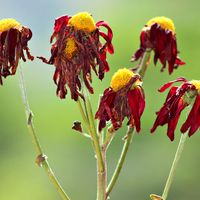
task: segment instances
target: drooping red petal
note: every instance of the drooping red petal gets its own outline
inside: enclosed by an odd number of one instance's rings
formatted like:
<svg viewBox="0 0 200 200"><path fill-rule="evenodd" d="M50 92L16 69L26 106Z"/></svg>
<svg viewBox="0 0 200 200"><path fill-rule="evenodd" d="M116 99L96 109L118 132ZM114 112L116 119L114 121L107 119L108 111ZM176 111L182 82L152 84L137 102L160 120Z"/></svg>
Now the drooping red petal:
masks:
<svg viewBox="0 0 200 200"><path fill-rule="evenodd" d="M67 26L68 22L71 17L72 16L65 15L60 17L56 19L55 18L54 28L54 32L51 37L50 40L51 44L55 36L60 30L62 26Z"/></svg>
<svg viewBox="0 0 200 200"><path fill-rule="evenodd" d="M112 44L113 33L112 30L107 22L103 21L100 21L96 23L96 26L99 28L101 26L105 27L107 30L107 34L106 34L99 30L99 34L106 40L107 44L108 52L111 54L115 53L114 52L114 48Z"/></svg>
<svg viewBox="0 0 200 200"><path fill-rule="evenodd" d="M58 83L59 78L60 74L60 70L58 69L56 69L54 73L53 79L55 84L57 85Z"/></svg>
<svg viewBox="0 0 200 200"><path fill-rule="evenodd" d="M170 114L170 119L168 123L168 127L167 134L171 141L175 140L174 139L174 132L176 128L178 121L180 117L180 115L182 111L186 106L185 101L184 103L183 99L181 99L176 103L178 104L173 106L176 108L173 113L171 111Z"/></svg>
<svg viewBox="0 0 200 200"><path fill-rule="evenodd" d="M110 70L109 67L107 60L106 53L105 49L104 52L103 50L100 54L100 60L103 62L104 70L102 71L107 72ZM102 79L103 77L102 78L101 74L99 70L99 76L100 74L99 78Z"/></svg>
<svg viewBox="0 0 200 200"><path fill-rule="evenodd" d="M179 66L187 64L179 58L177 56L175 63L175 65Z"/></svg>
<svg viewBox="0 0 200 200"><path fill-rule="evenodd" d="M144 110L145 104L144 95L143 90L141 94L141 92L142 88L135 88L131 90L128 93L128 100L132 115L132 117L133 117L137 133L138 131L139 133L141 128L140 119L142 114Z"/></svg>
<svg viewBox="0 0 200 200"><path fill-rule="evenodd" d="M110 40L112 40L113 34L112 30L107 22L103 21L100 21L96 23L97 28L98 27L102 26L106 28L108 30L107 35Z"/></svg>
<svg viewBox="0 0 200 200"><path fill-rule="evenodd" d="M196 95L198 96L196 98L194 104L186 120L182 126L181 128L181 132L184 133L190 128L189 132L189 136L193 135L198 128L199 128L200 124L200 95Z"/></svg>
<svg viewBox="0 0 200 200"><path fill-rule="evenodd" d="M147 35L146 31L142 31L140 35L140 48L136 50L136 51L132 57L131 61L133 62L138 60L138 59L142 57L143 53L145 52L147 48L150 48L149 45L151 46L149 42L148 41L148 33Z"/></svg>
<svg viewBox="0 0 200 200"><path fill-rule="evenodd" d="M144 49L140 48L139 48L132 57L131 60L133 62L138 60L144 53L145 52Z"/></svg>
<svg viewBox="0 0 200 200"><path fill-rule="evenodd" d="M157 91L162 92L163 92L174 84L174 83L179 82L187 82L187 78L186 80L184 77L180 77L178 78L173 81L171 81L165 84Z"/></svg>
<svg viewBox="0 0 200 200"><path fill-rule="evenodd" d="M114 48L109 37L104 33L100 31L99 32L100 36L101 36L106 40L107 44L107 49L110 54L113 54L114 52Z"/></svg>
<svg viewBox="0 0 200 200"><path fill-rule="evenodd" d="M106 125L106 121L108 121L112 118L112 114L111 111L114 105L114 101L116 94L111 88L107 88L104 92L104 93L100 101L100 104L98 109L95 115L95 119L99 118L98 119L100 120L99 127L99 131L101 131Z"/></svg>
<svg viewBox="0 0 200 200"><path fill-rule="evenodd" d="M176 115L174 114L173 113L176 113L176 106L173 106L175 102L178 102L182 94L178 96L177 95L178 87L173 86L170 90L165 101L165 102L159 111L157 112L156 113L157 116L153 126L151 129L151 133L153 133L156 129L158 126L162 126L168 123L169 123L170 120L172 116ZM172 112L172 115L171 113Z"/></svg>
<svg viewBox="0 0 200 200"><path fill-rule="evenodd" d="M188 134L190 138L198 129L199 127L200 129L200 109L198 109L198 112L195 119L194 118L194 122L192 126L191 126Z"/></svg>

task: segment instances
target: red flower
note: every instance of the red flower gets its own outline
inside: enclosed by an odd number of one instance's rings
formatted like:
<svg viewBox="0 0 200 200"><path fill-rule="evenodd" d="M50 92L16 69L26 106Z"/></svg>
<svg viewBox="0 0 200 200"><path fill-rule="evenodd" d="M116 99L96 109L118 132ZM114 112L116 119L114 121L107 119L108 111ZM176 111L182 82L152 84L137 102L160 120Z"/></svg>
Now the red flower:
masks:
<svg viewBox="0 0 200 200"><path fill-rule="evenodd" d="M139 132L141 128L140 123L140 119L142 114L144 110L145 105L144 92L141 86L142 83L139 74L134 74L131 70L123 68L117 71L114 75L111 82L111 86L105 90L100 102L98 110L96 113L95 118L100 120L99 125L100 132L106 125L107 121L111 120L112 126L115 131L120 128L125 117L129 118L128 119L128 125L131 125L132 127L136 127L136 131Z"/></svg>
<svg viewBox="0 0 200 200"><path fill-rule="evenodd" d="M162 92L166 90L167 88L171 87L171 88L165 102L161 109L156 113L157 117L151 130L152 134L156 129L158 125L162 126L168 123L168 127L167 134L171 141L175 140L174 139L174 132L175 130L181 113L184 108L190 105L193 105L191 110L186 120L182 126L181 128L181 132L184 133L189 130L189 136L193 135L200 126L200 81L198 81L194 80L189 82L184 78L179 78L174 81L169 82L163 86L161 88L159 91ZM179 87L173 86L172 88L172 84L179 81L183 81L184 83Z"/></svg>
<svg viewBox="0 0 200 200"><path fill-rule="evenodd" d="M56 68L55 73L53 78L55 83L57 86L57 95L61 98L65 98L67 92L66 83L70 89L71 93L71 98L76 101L79 95L81 96L80 92L81 86L81 80L83 77L83 81L91 94L94 90L90 84L92 82L91 73L91 68L93 69L96 75L98 75L99 79L102 80L105 72L109 71L109 67L106 58L107 52L114 53L114 50L111 42L112 40L112 30L106 22L102 21L97 22L96 25L90 14L86 12L82 12L84 13L79 13L73 16L63 16L55 20L54 32L50 40L52 44L54 38L56 39L51 49L51 58L47 61L44 57L39 57L44 63L55 65ZM100 30L101 26L105 27L109 32L105 33ZM100 43L100 36L105 40L105 44ZM97 65L100 66L98 70L96 69Z"/></svg>
<svg viewBox="0 0 200 200"><path fill-rule="evenodd" d="M30 54L28 46L28 42L31 38L32 37L32 33L30 29L21 25L21 24L14 19L10 18L6 19L4 19L0 20L0 82L1 86L3 84L2 77L6 78L7 76L15 74L18 66L19 59L22 59L25 63L26 59L24 53L25 50L27 56L29 60L33 60L35 58Z"/></svg>
<svg viewBox="0 0 200 200"><path fill-rule="evenodd" d="M132 58L132 61L135 61L142 57L145 51L149 51L153 50L155 54L154 55L154 62L155 66L158 60L159 59L162 65L162 69L161 70L162 72L166 68L167 62L168 64L168 70L170 75L172 73L174 69L178 68L179 65L184 65L185 63L179 59L178 54L176 39L175 28L172 20L168 18L164 17L155 17L148 22L142 30L140 37L140 47L135 53Z"/></svg>

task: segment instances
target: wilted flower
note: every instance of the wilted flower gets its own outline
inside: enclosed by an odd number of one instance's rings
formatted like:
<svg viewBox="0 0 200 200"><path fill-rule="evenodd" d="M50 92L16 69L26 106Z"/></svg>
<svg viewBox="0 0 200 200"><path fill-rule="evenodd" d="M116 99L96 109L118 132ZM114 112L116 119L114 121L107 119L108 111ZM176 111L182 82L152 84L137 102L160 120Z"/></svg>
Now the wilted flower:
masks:
<svg viewBox="0 0 200 200"><path fill-rule="evenodd" d="M111 82L110 87L105 90L103 95L100 101L100 104L97 112L94 118L98 118L100 120L99 124L99 128L100 132L106 125L106 121L112 120L111 121L114 131L120 128L125 117L129 118L128 119L128 125L135 127L137 132L141 131L140 130L140 119L145 107L145 100L143 88L141 87L142 81L139 75L135 73L128 69L124 68L125 69L119 69L113 76Z"/></svg>
<svg viewBox="0 0 200 200"><path fill-rule="evenodd" d="M192 105L191 111L190 112L186 120L183 124L181 128L181 132L184 133L187 131L189 136L193 135L197 130L200 126L200 81L195 80L189 81L188 81L184 78L179 78L175 80L167 83L165 85L161 87L159 91L162 92L166 90L167 88L172 87L171 88L164 104L160 110L156 113L157 117L152 129L151 128L151 132L154 132L159 125L162 126L166 124L168 124L168 128L167 133L168 136L173 142L174 138L174 132L175 130L181 113L184 108L190 105ZM179 87L175 86L171 87L174 82L184 81L182 82L185 82Z"/></svg>
<svg viewBox="0 0 200 200"><path fill-rule="evenodd" d="M10 18L7 19L4 19L0 20L0 82L1 86L3 84L2 77L6 78L7 76L15 74L18 66L19 59L23 58L21 60L26 61L25 55L24 54L24 50L29 60L33 60L35 58L34 57L30 55L29 49L28 46L28 42L31 38L32 37L32 33L30 29L22 25L14 19Z"/></svg>
<svg viewBox="0 0 200 200"><path fill-rule="evenodd" d="M104 21L100 21L95 24L94 20L90 14L86 12L82 12L72 16L63 16L55 20L54 32L50 40L52 44L54 38L56 39L51 49L51 56L48 61L42 57L38 57L46 63L55 65L56 69L53 79L57 86L57 95L61 98L65 98L67 92L66 83L70 89L71 93L71 99L77 100L78 96L81 96L80 92L81 86L81 77L83 80L90 93L93 93L93 89L90 84L92 82L91 73L91 67L98 76L101 81L104 77L104 73L108 71L109 67L106 58L107 51L112 54L114 51L111 41L112 41L112 31L108 24ZM101 25L107 29L107 33L102 32L100 29ZM105 44L100 43L100 36L105 40ZM100 66L98 70L96 69L97 65Z"/></svg>
<svg viewBox="0 0 200 200"><path fill-rule="evenodd" d="M173 22L171 19L164 17L156 17L152 19L148 21L148 22L144 27L141 32L140 39L140 47L135 53L132 58L132 61L135 61L142 57L145 52L145 51L149 51L153 50L155 54L154 55L154 62L155 66L158 60L159 59L162 65L162 67L161 71L164 71L168 62L168 70L170 75L172 73L174 69L178 68L179 65L184 65L185 63L179 59L176 41L175 27Z"/></svg>

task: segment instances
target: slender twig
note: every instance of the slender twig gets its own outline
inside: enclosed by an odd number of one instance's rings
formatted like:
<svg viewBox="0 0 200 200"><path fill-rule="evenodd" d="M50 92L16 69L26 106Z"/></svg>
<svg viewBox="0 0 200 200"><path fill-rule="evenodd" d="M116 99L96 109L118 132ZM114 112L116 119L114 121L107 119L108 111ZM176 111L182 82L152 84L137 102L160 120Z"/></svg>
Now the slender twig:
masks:
<svg viewBox="0 0 200 200"><path fill-rule="evenodd" d="M24 81L23 73L20 65L19 70L19 80L20 86L23 102L25 109L27 121L27 125L29 130L29 132L32 138L33 145L34 145L37 156L36 162L45 169L46 172L52 183L63 200L70 200L70 199L61 186L53 172L47 160L47 158L44 154L35 131L32 118L33 118L33 115L30 108L27 96L27 94Z"/></svg>
<svg viewBox="0 0 200 200"><path fill-rule="evenodd" d="M101 151L103 150L100 145L100 140L97 129L95 127L94 117L91 104L90 101L88 92L82 80L82 94L84 98L83 102L83 106L79 97L77 102L79 110L83 119L84 124L91 137L93 147L97 161L97 200L105 200L106 190L106 179L107 181L106 174L106 169L105 152Z"/></svg>
<svg viewBox="0 0 200 200"><path fill-rule="evenodd" d="M105 133L106 136L104 140L103 147L106 151L107 150L110 144L111 143L113 138L114 138L115 132L116 131L109 131L109 130L108 128L106 135Z"/></svg>
<svg viewBox="0 0 200 200"><path fill-rule="evenodd" d="M84 86L83 90L86 106L86 110L88 114L88 118L91 132L91 136L93 140L97 161L97 200L105 200L106 190L106 159L105 161L106 157L105 152L101 150L99 137L96 131L94 119L94 115L93 114L91 105L88 92L87 91L85 87Z"/></svg>
<svg viewBox="0 0 200 200"><path fill-rule="evenodd" d="M145 77L144 76L150 61L150 59L151 49L147 49L142 58L138 67L137 73L140 74L141 78Z"/></svg>
<svg viewBox="0 0 200 200"><path fill-rule="evenodd" d="M120 157L118 161L118 163L113 174L108 186L106 190L106 193L107 197L108 197L112 190L114 186L115 185L120 173L126 157L127 153L133 137L134 136L134 132L133 132L132 128L129 127L128 130L127 137L121 152ZM149 64L150 55L151 51L149 49L143 54L143 58L142 56L140 63L138 67L137 73L139 73L142 79L144 77L147 67Z"/></svg>
<svg viewBox="0 0 200 200"><path fill-rule="evenodd" d="M106 200L106 194L107 178L107 170L106 155L106 149L102 148L101 148L101 152L104 163L104 171L101 171L97 168L98 169L97 172L98 173L97 176L98 174L97 179L98 177L97 182L97 200Z"/></svg>
<svg viewBox="0 0 200 200"><path fill-rule="evenodd" d="M129 127L127 134L127 139L126 137L125 143L122 150L120 157L118 161L118 163L112 177L108 186L106 190L106 193L107 197L108 197L114 186L118 178L120 173L126 157L127 155L128 150L131 142L134 135L134 129Z"/></svg>
<svg viewBox="0 0 200 200"><path fill-rule="evenodd" d="M78 108L80 112L82 118L85 126L88 132L90 133L91 132L89 122L87 117L85 113L81 103L80 98L78 98L77 102Z"/></svg>
<svg viewBox="0 0 200 200"><path fill-rule="evenodd" d="M175 155L173 163L171 167L171 168L166 184L162 195L162 199L165 200L167 199L168 193L171 186L173 180L175 176L175 174L177 167L178 164L183 150L186 139L188 134L184 133L186 134L182 134L182 136L181 136L179 144Z"/></svg>
<svg viewBox="0 0 200 200"><path fill-rule="evenodd" d="M96 131L94 119L94 115L93 114L91 105L88 92L85 87L83 83L83 92L85 100L87 113L88 114L88 118L90 127L91 138L92 137L94 144L96 155L97 156L98 168L101 171L99 172L104 172L104 162L102 157L101 150L99 142L99 138Z"/></svg>

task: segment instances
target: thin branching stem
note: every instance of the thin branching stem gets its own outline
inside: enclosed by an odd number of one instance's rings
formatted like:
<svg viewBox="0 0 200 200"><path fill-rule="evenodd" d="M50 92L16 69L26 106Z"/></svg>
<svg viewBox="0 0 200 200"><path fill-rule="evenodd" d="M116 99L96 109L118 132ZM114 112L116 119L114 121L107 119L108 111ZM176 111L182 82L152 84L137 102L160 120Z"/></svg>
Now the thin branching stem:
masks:
<svg viewBox="0 0 200 200"><path fill-rule="evenodd" d="M107 196L108 197L116 183L116 181L117 181L122 168L126 157L127 155L128 150L131 142L134 135L134 129L129 127L127 134L127 137L121 153L119 160L112 177L108 186L106 190L106 194Z"/></svg>
<svg viewBox="0 0 200 200"><path fill-rule="evenodd" d="M38 138L36 134L35 129L33 123L33 115L30 108L27 96L27 94L25 86L23 73L21 67L20 65L19 70L19 81L23 102L25 109L26 116L27 120L27 124L32 140L37 156L36 163L43 167L47 174L50 180L57 191L63 200L70 200L70 199L58 181L51 168L47 160L47 158L43 152L43 151Z"/></svg>
<svg viewBox="0 0 200 200"><path fill-rule="evenodd" d="M98 135L97 129L95 127L94 117L91 104L90 102L89 95L83 83L83 88L82 90L84 98L83 103L83 107L80 99L79 97L77 101L77 102L79 110L83 120L85 126L91 137L93 147L97 161L97 200L105 200L106 186L106 160L105 162L106 157L105 153L101 148L100 143L100 139Z"/></svg>
<svg viewBox="0 0 200 200"><path fill-rule="evenodd" d="M186 139L188 135L188 134L184 133L186 134L182 134L180 139L179 144L177 148L177 150L173 161L169 175L167 179L165 187L162 195L162 199L165 200L166 200L172 183L173 179L174 179L176 170L182 154Z"/></svg>

